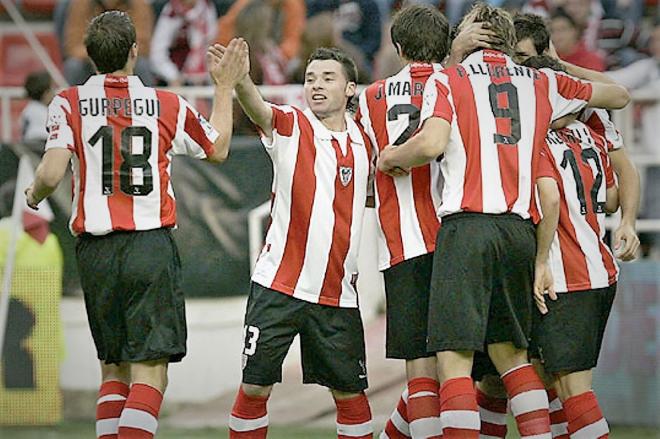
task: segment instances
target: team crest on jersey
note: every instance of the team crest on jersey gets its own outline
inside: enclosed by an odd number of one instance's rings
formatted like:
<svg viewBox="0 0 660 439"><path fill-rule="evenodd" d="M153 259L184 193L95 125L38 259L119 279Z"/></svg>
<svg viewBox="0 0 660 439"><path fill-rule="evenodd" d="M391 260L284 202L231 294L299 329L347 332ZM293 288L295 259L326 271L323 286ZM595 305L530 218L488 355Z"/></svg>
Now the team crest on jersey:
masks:
<svg viewBox="0 0 660 439"><path fill-rule="evenodd" d="M340 166L339 170L340 180L342 184L344 187L348 186L351 181L353 174L353 168L349 167Z"/></svg>

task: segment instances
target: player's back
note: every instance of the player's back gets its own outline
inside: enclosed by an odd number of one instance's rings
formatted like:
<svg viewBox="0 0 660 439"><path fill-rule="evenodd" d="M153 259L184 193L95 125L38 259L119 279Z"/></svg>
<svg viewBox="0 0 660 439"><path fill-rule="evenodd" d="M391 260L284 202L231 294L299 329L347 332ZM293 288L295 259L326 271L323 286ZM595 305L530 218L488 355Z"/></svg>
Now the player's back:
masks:
<svg viewBox="0 0 660 439"><path fill-rule="evenodd" d="M115 231L148 230L163 227L173 227L176 222L174 195L170 178L171 159L174 154L185 154L204 159L213 152L213 143L218 134L186 101L172 93L145 87L136 76L123 77L107 75L96 75L80 86L69 88L55 97L49 108L49 123L50 136L46 147L68 147L73 151L74 196L70 228L74 234L87 233L100 235Z"/></svg>
<svg viewBox="0 0 660 439"><path fill-rule="evenodd" d="M606 287L615 281L618 272L617 267L611 252L604 240L605 230L604 226L606 197L607 189L615 185L613 172L607 152L607 140L583 123L576 121L565 128L558 130L551 130L546 137L547 144L542 149L539 176L553 177L557 181L560 193L560 218L557 232L551 248L550 258L557 291L576 291Z"/></svg>
<svg viewBox="0 0 660 439"><path fill-rule="evenodd" d="M393 178L379 171L375 172L375 192L379 226L379 269L383 270L402 261L433 251L439 222L436 213L440 203L439 196L439 169L435 161L430 164L412 169L408 176ZM437 64L413 63L407 65L397 74L372 84L360 95L360 105L356 118L370 138L377 153L389 145L398 145L404 143L418 130L425 86L432 74L441 71L442 66Z"/></svg>
<svg viewBox="0 0 660 439"><path fill-rule="evenodd" d="M498 51L483 50L471 54L461 63L437 75L436 97L432 93L426 98L437 103L435 111L432 105L425 105L425 111L448 112L446 118L451 119L452 129L449 143L441 166L445 180L440 214L444 215L464 211L483 213L514 213L528 219L533 213L533 178L538 152L552 120L582 109L590 96L590 86L548 70L539 71L515 64L510 57ZM448 98L437 100L442 93Z"/></svg>

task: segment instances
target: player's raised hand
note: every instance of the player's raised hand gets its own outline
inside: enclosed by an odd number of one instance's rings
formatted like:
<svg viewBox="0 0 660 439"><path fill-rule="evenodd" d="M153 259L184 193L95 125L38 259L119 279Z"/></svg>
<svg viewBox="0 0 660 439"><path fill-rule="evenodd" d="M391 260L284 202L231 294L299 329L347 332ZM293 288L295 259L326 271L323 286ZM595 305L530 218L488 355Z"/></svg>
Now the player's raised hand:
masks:
<svg viewBox="0 0 660 439"><path fill-rule="evenodd" d="M496 32L490 30L490 24L485 22L473 22L463 27L453 41L451 46L450 59L457 63L462 61L465 57L476 49L481 48L490 49L502 41Z"/></svg>
<svg viewBox="0 0 660 439"><path fill-rule="evenodd" d="M393 146L387 146L380 152L377 164L378 170L379 170L387 175L394 177L404 176L409 174L411 171L397 166L393 166L389 165L388 161L388 157L391 153Z"/></svg>
<svg viewBox="0 0 660 439"><path fill-rule="evenodd" d="M622 261L630 261L635 259L640 243L639 239L635 231L634 227L626 223L621 223L614 233L614 244L615 256Z"/></svg>
<svg viewBox="0 0 660 439"><path fill-rule="evenodd" d="M247 44L242 38L233 38L226 48L218 44L209 47L207 54L207 61L212 80L217 85L233 87L249 73L249 52Z"/></svg>
<svg viewBox="0 0 660 439"><path fill-rule="evenodd" d="M554 287L554 283L551 271L548 262L537 261L535 265L534 286L534 299L537 307L542 314L546 314L548 310L545 300L545 295L549 295L552 300L557 300L557 296Z"/></svg>
<svg viewBox="0 0 660 439"><path fill-rule="evenodd" d="M33 186L29 186L31 187L26 188L24 192L26 198L27 206L34 210L38 210L38 202L34 199L33 192Z"/></svg>

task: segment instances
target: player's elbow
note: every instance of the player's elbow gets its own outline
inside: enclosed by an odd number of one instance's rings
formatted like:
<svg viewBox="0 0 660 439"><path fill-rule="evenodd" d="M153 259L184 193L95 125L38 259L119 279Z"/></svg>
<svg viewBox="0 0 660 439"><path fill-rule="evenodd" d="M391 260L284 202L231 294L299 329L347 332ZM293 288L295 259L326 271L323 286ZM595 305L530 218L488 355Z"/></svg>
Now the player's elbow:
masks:
<svg viewBox="0 0 660 439"><path fill-rule="evenodd" d="M611 109L621 109L625 107L631 100L630 94L626 88L622 86L618 85L612 85Z"/></svg>
<svg viewBox="0 0 660 439"><path fill-rule="evenodd" d="M217 164L225 162L227 160L229 153L229 149L230 139L223 136L220 136L214 144L214 149L212 153L208 155L206 160L212 163Z"/></svg>

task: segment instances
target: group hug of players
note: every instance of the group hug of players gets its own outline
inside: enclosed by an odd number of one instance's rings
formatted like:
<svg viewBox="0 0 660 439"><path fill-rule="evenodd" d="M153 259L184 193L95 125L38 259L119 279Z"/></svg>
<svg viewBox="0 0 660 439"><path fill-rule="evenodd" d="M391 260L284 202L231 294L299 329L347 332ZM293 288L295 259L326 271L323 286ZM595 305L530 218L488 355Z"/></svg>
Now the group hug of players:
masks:
<svg viewBox="0 0 660 439"><path fill-rule="evenodd" d="M215 89L213 112L208 123L186 101L171 93L144 87L132 73L138 55L134 29L127 15L110 11L92 20L85 43L99 74L83 85L61 92L49 106L49 139L35 182L26 192L27 202L33 208L57 186L70 159L73 163L74 191L71 231L78 236L77 257L90 325L101 363L102 383L97 406L97 438L153 438L167 381L167 364L186 355L186 332L179 257L169 231L176 221L170 177L170 159L178 153L219 162L228 158L232 116L231 91L259 131L274 168L271 222L252 277L245 318L242 381L229 420L230 438L266 438L269 422L267 404L273 385L282 379L282 363L296 335L300 336L303 380L330 388L337 408L338 438L373 438L374 432L368 400L364 336L357 295L357 255L371 178L378 221L378 262L384 275L387 304L387 357L406 360L407 386L380 438L505 438L507 411L513 414L522 438L607 438L609 429L591 387L591 371L596 365L606 323L614 297L619 269L604 239L604 214L622 208L622 222L613 235L620 260L633 259L638 243L634 227L639 195L639 179L605 110L627 106L628 92L601 74L558 61L541 18L525 15L513 17L502 9L478 4L465 16L451 39L447 19L435 8L413 5L398 12L391 27L392 42L405 66L398 74L370 85L360 95L355 115L350 114L358 78L354 61L337 48L318 48L307 61L304 86L307 109L266 103L249 77L249 49L243 39L209 47L208 62ZM158 115L139 115L132 110L135 99L158 100ZM99 114L81 116L77 103L84 99L102 103Z"/></svg>

